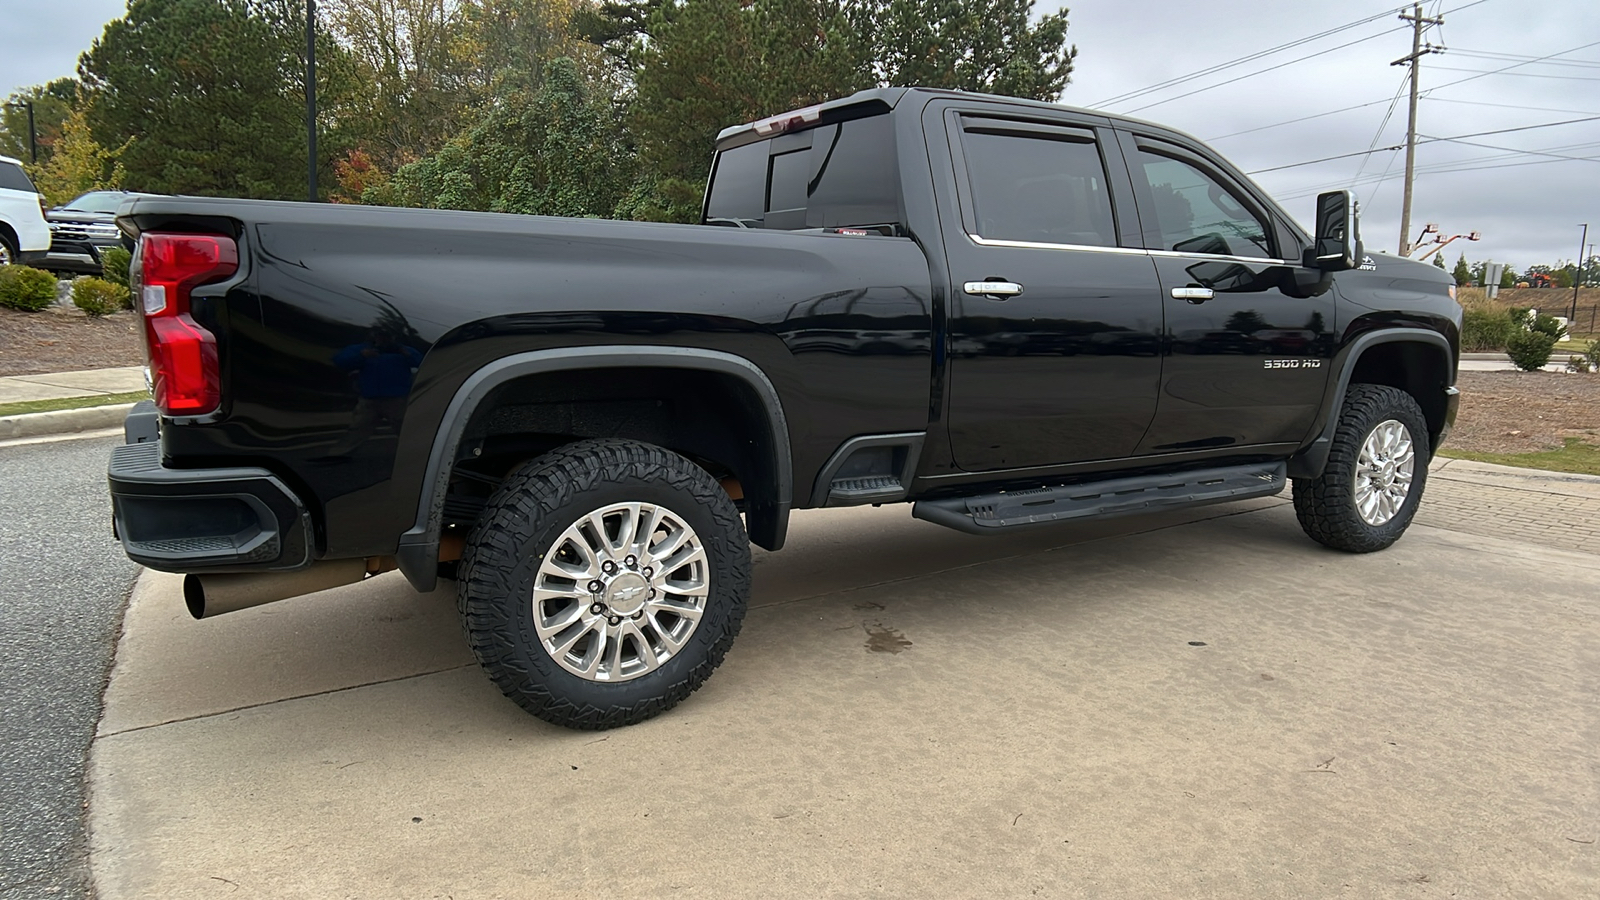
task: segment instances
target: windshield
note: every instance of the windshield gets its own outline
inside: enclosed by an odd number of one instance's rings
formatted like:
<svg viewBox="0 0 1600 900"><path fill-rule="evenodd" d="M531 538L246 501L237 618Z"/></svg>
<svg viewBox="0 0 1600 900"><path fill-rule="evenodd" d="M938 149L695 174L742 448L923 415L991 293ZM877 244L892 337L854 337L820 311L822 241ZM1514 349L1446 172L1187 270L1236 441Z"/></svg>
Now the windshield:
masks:
<svg viewBox="0 0 1600 900"><path fill-rule="evenodd" d="M114 213L118 208L127 195L121 192L98 191L83 194L61 208L78 211L101 213Z"/></svg>

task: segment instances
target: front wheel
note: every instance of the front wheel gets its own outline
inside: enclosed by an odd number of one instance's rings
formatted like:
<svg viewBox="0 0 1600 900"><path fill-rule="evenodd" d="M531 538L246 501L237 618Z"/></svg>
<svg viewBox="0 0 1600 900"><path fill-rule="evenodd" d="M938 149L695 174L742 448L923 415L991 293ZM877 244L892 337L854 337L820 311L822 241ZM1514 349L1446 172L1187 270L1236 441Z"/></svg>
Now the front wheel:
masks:
<svg viewBox="0 0 1600 900"><path fill-rule="evenodd" d="M1384 385L1353 384L1347 392L1327 463L1320 477L1294 480L1293 499L1296 515L1304 531L1316 541L1334 549L1363 553L1384 549L1393 544L1409 526L1423 494L1430 454L1426 421L1414 397L1399 389Z"/></svg>
<svg viewBox="0 0 1600 900"><path fill-rule="evenodd" d="M496 685L522 708L551 723L579 729L601 729L637 723L670 709L699 687L721 662L739 630L747 607L750 563L748 541L737 510L716 479L699 466L660 447L626 440L590 440L572 444L521 465L506 477L470 538L461 566L458 604L471 648Z"/></svg>

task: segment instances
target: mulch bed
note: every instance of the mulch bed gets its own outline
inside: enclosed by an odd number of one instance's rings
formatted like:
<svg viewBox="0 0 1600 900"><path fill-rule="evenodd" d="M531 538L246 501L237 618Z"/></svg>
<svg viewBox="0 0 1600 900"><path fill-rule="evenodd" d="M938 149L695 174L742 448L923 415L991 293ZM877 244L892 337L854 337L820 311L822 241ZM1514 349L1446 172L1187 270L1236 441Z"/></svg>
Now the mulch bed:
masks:
<svg viewBox="0 0 1600 900"><path fill-rule="evenodd" d="M94 320L76 308L51 307L43 311L30 313L0 307L0 376L38 374L54 372L145 365L140 320L134 312L123 312Z"/></svg>
<svg viewBox="0 0 1600 900"><path fill-rule="evenodd" d="M1495 453L1522 453L1561 448L1568 437L1600 445L1600 375L1507 371L1503 372L1459 372L1458 380L1462 400L1455 429L1443 446L1464 451Z"/></svg>

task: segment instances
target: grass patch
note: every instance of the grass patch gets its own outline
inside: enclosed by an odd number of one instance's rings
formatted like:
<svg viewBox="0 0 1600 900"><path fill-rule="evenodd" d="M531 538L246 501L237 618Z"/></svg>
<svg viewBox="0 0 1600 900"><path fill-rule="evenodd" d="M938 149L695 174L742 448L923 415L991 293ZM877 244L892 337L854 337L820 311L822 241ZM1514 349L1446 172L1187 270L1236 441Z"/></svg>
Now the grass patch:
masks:
<svg viewBox="0 0 1600 900"><path fill-rule="evenodd" d="M1586 442L1581 439L1568 437L1564 441L1564 447L1559 449L1512 454L1464 451L1446 447L1440 448L1438 453L1442 456L1517 467L1541 469L1568 473L1600 475L1600 447Z"/></svg>
<svg viewBox="0 0 1600 900"><path fill-rule="evenodd" d="M95 395L89 396L38 400L0 404L0 416L4 416L131 403L151 398L147 391Z"/></svg>

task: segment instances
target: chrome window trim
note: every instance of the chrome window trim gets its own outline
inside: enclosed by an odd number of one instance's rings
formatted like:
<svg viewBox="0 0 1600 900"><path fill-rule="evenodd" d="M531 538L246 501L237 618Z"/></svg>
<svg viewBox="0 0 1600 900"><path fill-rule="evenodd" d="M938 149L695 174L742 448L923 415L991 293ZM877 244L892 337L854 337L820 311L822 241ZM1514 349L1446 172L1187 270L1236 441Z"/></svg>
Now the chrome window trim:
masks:
<svg viewBox="0 0 1600 900"><path fill-rule="evenodd" d="M1297 260L1287 260L1271 257L1251 257L1163 250L1149 250L1145 252L1156 257L1193 259L1200 260L1214 260L1269 265L1279 265L1302 266L1301 262Z"/></svg>
<svg viewBox="0 0 1600 900"><path fill-rule="evenodd" d="M979 245L1013 248L1101 252L1146 255L1150 252L1142 248L1131 248L1116 246L1068 244L1062 243L1034 242L984 238L978 235L968 234L969 238Z"/></svg>
<svg viewBox="0 0 1600 900"><path fill-rule="evenodd" d="M978 235L968 234L969 239L982 246L986 246L1031 249L1078 251L1134 254L1154 257L1225 261L1276 266L1280 265L1301 266L1301 261L1287 260L1269 257L1250 257L1122 247L1118 246L1086 245L1020 241L984 238Z"/></svg>

